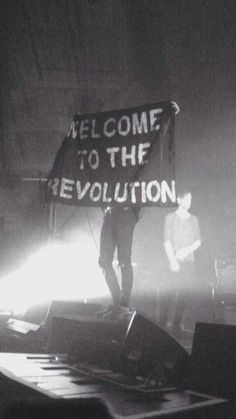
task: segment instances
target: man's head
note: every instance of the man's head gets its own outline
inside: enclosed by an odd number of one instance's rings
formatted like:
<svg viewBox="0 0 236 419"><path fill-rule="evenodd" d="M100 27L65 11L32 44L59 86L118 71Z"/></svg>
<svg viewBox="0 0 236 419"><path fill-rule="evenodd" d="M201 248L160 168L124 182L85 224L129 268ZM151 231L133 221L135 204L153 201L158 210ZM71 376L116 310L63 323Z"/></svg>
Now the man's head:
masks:
<svg viewBox="0 0 236 419"><path fill-rule="evenodd" d="M177 196L177 201L179 209L185 210L188 211L191 207L192 195L190 191L188 190L184 190L186 191L179 192Z"/></svg>

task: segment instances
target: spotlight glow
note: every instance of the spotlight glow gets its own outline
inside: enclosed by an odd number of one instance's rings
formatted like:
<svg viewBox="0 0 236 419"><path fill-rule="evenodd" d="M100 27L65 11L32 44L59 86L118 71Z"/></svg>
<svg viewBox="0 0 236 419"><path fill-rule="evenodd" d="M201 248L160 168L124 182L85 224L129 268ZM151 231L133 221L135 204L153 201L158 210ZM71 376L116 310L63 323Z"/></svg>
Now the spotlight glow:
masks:
<svg viewBox="0 0 236 419"><path fill-rule="evenodd" d="M47 301L59 299L62 300L86 300L90 298L98 298L108 295L108 289L102 271L98 265L98 251L85 236L80 236L78 241L73 241L68 244L64 244L56 242L50 244L42 248L30 257L22 267L15 272L3 278L0 282L0 309L5 310L10 310L17 314L22 314L30 307Z"/></svg>

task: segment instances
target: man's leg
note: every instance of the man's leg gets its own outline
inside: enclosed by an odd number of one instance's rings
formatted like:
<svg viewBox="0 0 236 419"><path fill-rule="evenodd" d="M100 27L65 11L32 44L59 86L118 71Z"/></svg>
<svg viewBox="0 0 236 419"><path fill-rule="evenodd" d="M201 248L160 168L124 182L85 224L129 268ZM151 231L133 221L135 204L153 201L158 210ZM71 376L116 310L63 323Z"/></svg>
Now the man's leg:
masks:
<svg viewBox="0 0 236 419"><path fill-rule="evenodd" d="M170 318L170 314L173 307L173 304L175 304L176 295L176 291L173 289L167 289L166 287L160 291L159 296L159 307L160 311L159 322L161 326L161 327L166 328L171 320Z"/></svg>
<svg viewBox="0 0 236 419"><path fill-rule="evenodd" d="M134 229L137 222L137 219L132 209L133 208L124 208L119 214L118 220L117 237L117 241L118 259L121 271L121 277L122 281L121 288L121 305L125 307L129 307L130 300L133 283L133 270L131 261L131 257L133 238Z"/></svg>
<svg viewBox="0 0 236 419"><path fill-rule="evenodd" d="M177 300L176 305L175 316L173 324L173 334L181 338L182 333L181 326L182 325L185 312L189 305L192 304L194 291L193 284L195 277L195 270L194 265L191 261L181 266L180 274L178 274L179 278L179 285L177 295Z"/></svg>
<svg viewBox="0 0 236 419"><path fill-rule="evenodd" d="M121 270L122 284L122 291L120 304L125 307L129 307L131 294L133 283L133 271L131 261L120 265Z"/></svg>
<svg viewBox="0 0 236 419"><path fill-rule="evenodd" d="M181 326L186 308L188 304L188 293L182 289L183 290L179 290L177 294L177 298L175 314L173 325L173 333L177 335L179 334L180 336L181 332Z"/></svg>
<svg viewBox="0 0 236 419"><path fill-rule="evenodd" d="M115 220L109 212L103 216L104 218L100 238L100 250L99 265L103 270L106 282L110 291L114 305L119 305L120 301L120 295L121 293L117 277L112 265L116 244L114 234L114 226L113 224Z"/></svg>

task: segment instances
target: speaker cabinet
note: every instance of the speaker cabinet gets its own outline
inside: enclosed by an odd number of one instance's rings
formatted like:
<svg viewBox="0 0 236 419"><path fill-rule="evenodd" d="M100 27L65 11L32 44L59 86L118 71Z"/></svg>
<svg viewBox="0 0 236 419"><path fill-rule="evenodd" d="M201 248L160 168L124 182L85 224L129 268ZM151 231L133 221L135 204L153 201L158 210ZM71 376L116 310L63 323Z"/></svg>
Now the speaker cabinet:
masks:
<svg viewBox="0 0 236 419"><path fill-rule="evenodd" d="M48 352L65 353L69 354L70 361L83 362L91 362L96 364L99 366L108 366L116 361L120 346L124 340L127 329L127 325L123 323L105 321L93 318L89 319L72 319L61 317L54 317L52 320L52 325L49 343Z"/></svg>
<svg viewBox="0 0 236 419"><path fill-rule="evenodd" d="M215 263L216 276L218 280L219 284L219 292L224 295L229 296L233 296L234 294L235 302L236 305L236 260L232 261L233 260L223 259L221 260L217 260Z"/></svg>
<svg viewBox="0 0 236 419"><path fill-rule="evenodd" d="M139 313L135 313L129 325L122 352L123 356L125 368L138 375L146 377L150 382L154 380L156 384L162 387L180 385L183 379L186 368L189 360L189 356L187 352L175 339L162 329L154 322L147 317Z"/></svg>
<svg viewBox="0 0 236 419"><path fill-rule="evenodd" d="M236 390L236 326L230 325L219 324L197 323L195 328L192 351L190 362L190 368L186 385L193 390L200 391L213 396L231 398L229 397L235 396Z"/></svg>
<svg viewBox="0 0 236 419"><path fill-rule="evenodd" d="M50 328L54 317L59 317L76 318L82 316L90 317L94 317L98 310L101 309L101 304L92 302L87 303L77 300L72 301L60 300L51 300L53 301L43 303L35 306L30 307L26 312L23 319L25 321L31 322L42 325L47 328Z"/></svg>
<svg viewBox="0 0 236 419"><path fill-rule="evenodd" d="M189 358L187 351L172 337L163 330L155 323L147 317L139 313L135 312L128 326L122 322L112 322L97 320L83 321L61 318L53 318L52 337L49 352L64 352L69 353L69 358L77 362L91 362L99 366L106 367L134 376L140 375L151 382L156 382L160 387L177 385L182 382Z"/></svg>

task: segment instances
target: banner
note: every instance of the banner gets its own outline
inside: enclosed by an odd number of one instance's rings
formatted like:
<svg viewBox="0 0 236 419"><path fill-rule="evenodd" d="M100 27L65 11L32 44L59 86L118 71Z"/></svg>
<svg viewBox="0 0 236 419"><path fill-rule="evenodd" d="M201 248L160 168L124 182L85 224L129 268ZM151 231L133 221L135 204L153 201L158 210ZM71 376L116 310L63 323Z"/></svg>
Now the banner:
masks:
<svg viewBox="0 0 236 419"><path fill-rule="evenodd" d="M149 104L132 108L91 114L75 115L70 128L56 156L48 181L48 199L54 202L60 202L65 204L81 206L110 206L114 205L135 206L174 206L176 201L175 187L174 130L174 109L171 102Z"/></svg>

